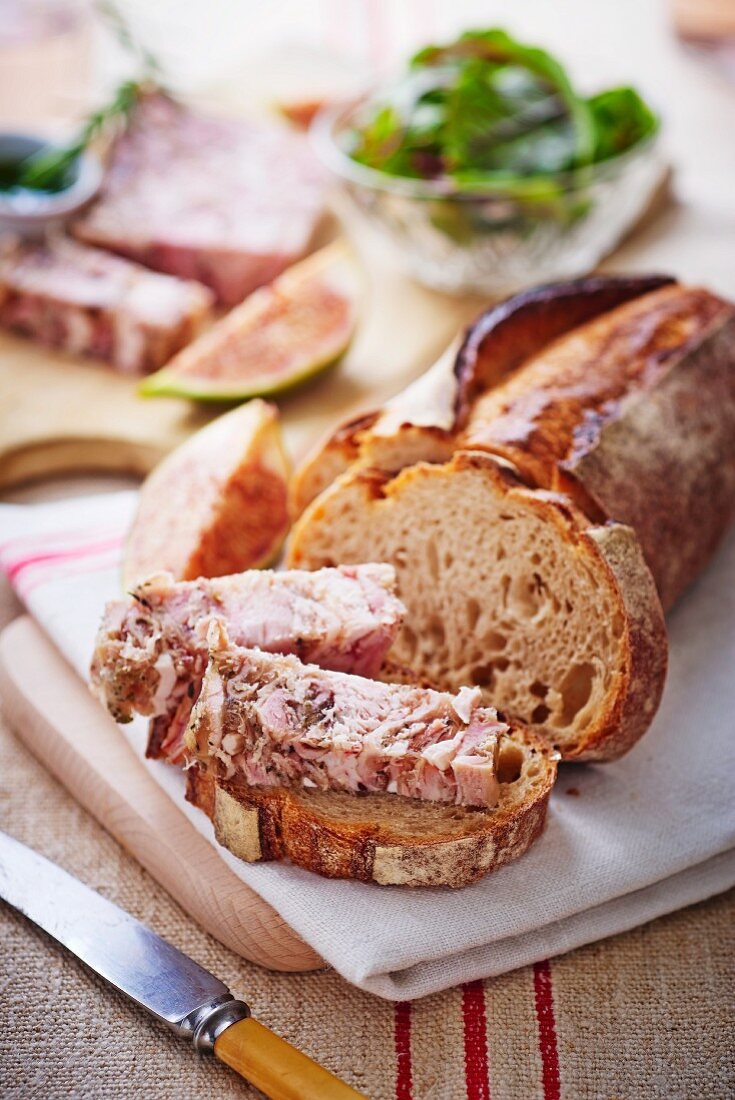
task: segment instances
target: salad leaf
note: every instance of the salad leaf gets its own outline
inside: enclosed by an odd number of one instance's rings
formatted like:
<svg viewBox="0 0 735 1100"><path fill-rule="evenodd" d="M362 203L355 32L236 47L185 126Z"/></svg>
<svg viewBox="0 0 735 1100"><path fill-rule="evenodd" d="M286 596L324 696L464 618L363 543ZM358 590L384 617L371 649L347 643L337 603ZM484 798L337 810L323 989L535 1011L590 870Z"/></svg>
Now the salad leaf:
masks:
<svg viewBox="0 0 735 1100"><path fill-rule="evenodd" d="M349 154L357 161L391 175L448 181L462 191L495 187L499 192L536 202L541 193L557 200L561 192L555 183L533 190L528 181L554 178L616 156L656 131L659 121L633 88L616 88L586 99L577 93L561 63L544 50L521 43L501 29L467 31L450 45L425 47L412 58L404 78L364 108L349 136Z"/></svg>
<svg viewBox="0 0 735 1100"><path fill-rule="evenodd" d="M600 93L588 101L594 122L595 138L595 163L620 154L654 133L658 126L658 119L635 89L628 87L620 87Z"/></svg>
<svg viewBox="0 0 735 1100"><path fill-rule="evenodd" d="M460 70L456 89L460 94L460 109L462 86L469 85L470 97L475 93L475 103L486 108L497 111L527 133L544 121L542 112L539 121L528 107L545 100L553 118L563 114L568 116L575 142L575 163L584 164L591 162L594 150L594 136L591 116L586 102L577 95L563 67L552 55L537 47L526 46L501 29L465 32L455 43L445 47L428 47L416 54L410 63L413 68L441 65L454 62Z"/></svg>

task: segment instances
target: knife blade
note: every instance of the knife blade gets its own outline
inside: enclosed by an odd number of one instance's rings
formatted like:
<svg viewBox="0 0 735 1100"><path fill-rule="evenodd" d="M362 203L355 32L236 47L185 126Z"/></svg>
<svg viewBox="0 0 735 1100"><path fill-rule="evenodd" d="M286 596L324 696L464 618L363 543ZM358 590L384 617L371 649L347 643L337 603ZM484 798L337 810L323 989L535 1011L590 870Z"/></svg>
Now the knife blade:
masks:
<svg viewBox="0 0 735 1100"><path fill-rule="evenodd" d="M363 1096L253 1019L246 1003L235 998L224 983L119 907L35 851L0 832L0 897L49 934L110 984L179 1034L190 1038L198 1050L212 1052L273 1100L354 1100Z"/></svg>

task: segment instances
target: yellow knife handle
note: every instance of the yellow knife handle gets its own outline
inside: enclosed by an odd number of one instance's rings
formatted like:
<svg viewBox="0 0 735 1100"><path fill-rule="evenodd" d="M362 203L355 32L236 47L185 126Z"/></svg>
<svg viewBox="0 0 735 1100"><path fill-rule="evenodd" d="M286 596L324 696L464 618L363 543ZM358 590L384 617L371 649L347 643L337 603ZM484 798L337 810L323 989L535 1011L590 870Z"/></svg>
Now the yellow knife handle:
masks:
<svg viewBox="0 0 735 1100"><path fill-rule="evenodd" d="M214 1043L214 1052L217 1058L232 1068L272 1100L367 1100L364 1096L336 1077L250 1016L233 1024L219 1034Z"/></svg>

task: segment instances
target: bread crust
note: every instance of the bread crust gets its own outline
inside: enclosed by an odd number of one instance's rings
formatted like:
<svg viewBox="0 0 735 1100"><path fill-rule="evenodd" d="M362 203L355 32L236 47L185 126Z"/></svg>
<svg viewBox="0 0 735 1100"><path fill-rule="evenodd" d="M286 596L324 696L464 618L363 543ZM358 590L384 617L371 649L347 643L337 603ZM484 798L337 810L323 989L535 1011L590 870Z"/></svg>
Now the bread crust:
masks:
<svg viewBox="0 0 735 1100"><path fill-rule="evenodd" d="M456 358L455 373L458 384L456 402L456 430L463 427L475 401L481 394L494 387L531 357L539 353L546 345L586 322L601 315L622 304L675 281L669 276L594 276L533 287L521 292L490 308L469 326Z"/></svg>
<svg viewBox="0 0 735 1100"><path fill-rule="evenodd" d="M449 459L454 448L454 429L457 383L454 373L456 347L452 344L430 369L380 410L349 419L320 441L296 471L290 483L290 515L295 520L316 497L352 465L369 466L392 473L419 461L443 462Z"/></svg>
<svg viewBox="0 0 735 1100"><path fill-rule="evenodd" d="M633 529L620 524L610 524L591 528L581 534L582 539L596 547L601 559L616 584L625 627L626 673L625 689L619 693L617 706L609 712L597 732L575 751L567 752L565 758L583 761L610 761L618 758L628 751L648 729L660 705L668 666L668 641L663 611L652 575L648 569L637 538Z"/></svg>
<svg viewBox="0 0 735 1100"><path fill-rule="evenodd" d="M629 302L549 346L514 375L477 399L459 445L486 450L512 461L529 484L571 493L592 521L612 518L635 528L666 608L670 606L711 555L735 508L735 308L703 289L671 285Z"/></svg>
<svg viewBox="0 0 735 1100"><path fill-rule="evenodd" d="M361 436L374 425L380 414L378 410L349 418L321 438L308 453L294 473L289 485L289 510L292 520L298 518L312 500L347 469L351 463L359 458Z"/></svg>
<svg viewBox="0 0 735 1100"><path fill-rule="evenodd" d="M466 827L443 830L441 813L436 804L382 794L366 795L279 788L254 788L236 780L216 779L197 764L187 771L187 799L211 817L218 842L245 861L285 860L325 877L350 879L383 885L463 887L522 855L543 831L550 793L556 778L556 758L528 729L521 734L539 768L539 777L520 801L508 785L497 808L489 811L462 811ZM409 807L411 827L397 825L395 811ZM349 807L349 820L339 813Z"/></svg>
<svg viewBox="0 0 735 1100"><path fill-rule="evenodd" d="M735 515L735 309L727 307L701 335L696 344L672 360L653 388L638 390L622 401L613 418L600 426L596 438L586 440L561 464L559 481L576 493L578 486L605 513L633 527L655 579L664 609L669 609L710 560Z"/></svg>
<svg viewBox="0 0 735 1100"><path fill-rule="evenodd" d="M393 473L416 461L447 461L453 449L452 440L465 423L476 397L495 385L553 339L612 308L674 281L668 276L623 277L596 276L530 288L489 309L467 328L461 343L448 349L425 375L393 399L386 408L350 418L320 440L296 470L290 486L290 510L293 520L299 517L312 500L356 461Z"/></svg>

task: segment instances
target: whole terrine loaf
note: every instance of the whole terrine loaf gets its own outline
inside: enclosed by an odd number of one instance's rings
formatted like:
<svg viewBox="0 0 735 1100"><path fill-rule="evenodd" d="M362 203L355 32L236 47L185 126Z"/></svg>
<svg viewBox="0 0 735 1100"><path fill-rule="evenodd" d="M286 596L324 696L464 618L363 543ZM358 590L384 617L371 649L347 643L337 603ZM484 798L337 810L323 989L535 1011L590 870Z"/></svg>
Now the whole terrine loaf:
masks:
<svg viewBox="0 0 735 1100"><path fill-rule="evenodd" d="M156 270L206 283L224 305L235 305L254 289L270 282L306 251L323 209L325 179L303 136L266 122L204 115L159 92L142 97L112 150L100 197L75 224L73 231L82 240L132 258Z"/></svg>

